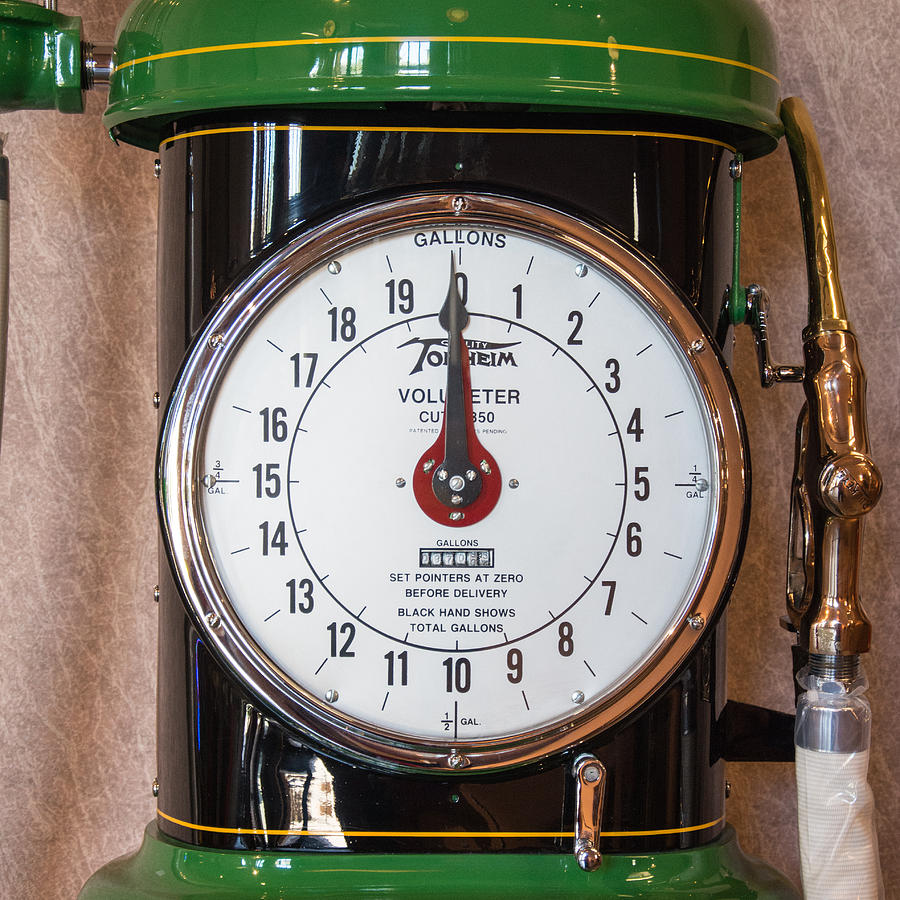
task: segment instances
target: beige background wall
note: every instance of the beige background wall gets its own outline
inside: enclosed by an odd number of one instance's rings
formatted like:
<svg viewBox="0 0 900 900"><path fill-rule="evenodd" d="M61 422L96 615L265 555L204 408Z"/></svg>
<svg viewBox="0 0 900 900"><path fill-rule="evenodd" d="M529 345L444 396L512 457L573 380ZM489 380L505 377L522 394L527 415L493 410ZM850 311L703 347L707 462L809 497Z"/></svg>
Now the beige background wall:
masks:
<svg viewBox="0 0 900 900"><path fill-rule="evenodd" d="M72 897L85 878L106 860L136 847L153 810L156 609L152 599L156 562L156 522L151 490L155 433L154 291L156 186L152 154L110 144L99 123L102 97L91 95L83 118L49 113L0 116L13 171L11 321L8 380L0 475L0 896L23 898ZM864 594L876 633L868 668L876 724L872 771L888 896L899 896L900 785L893 764L900 754L900 719L892 705L900 637L895 533L900 475L897 392L900 382L897 296L900 158L898 121L900 0L763 0L780 36L784 93L804 96L816 120L830 177L844 288L869 372L870 429L888 488L867 532ZM792 433L801 390L789 385L764 394L757 384L750 334L739 334L735 370L750 429L755 503L746 562L730 614L731 697L788 710L791 703L789 639L776 625L781 612ZM776 352L781 361L799 362L798 337L804 310L804 276L789 164L784 154L747 166L745 275L771 290ZM791 766L741 764L728 769L734 791L728 809L745 846L797 876L798 868ZM110 38L125 0L65 0L62 11L82 14L89 39Z"/></svg>

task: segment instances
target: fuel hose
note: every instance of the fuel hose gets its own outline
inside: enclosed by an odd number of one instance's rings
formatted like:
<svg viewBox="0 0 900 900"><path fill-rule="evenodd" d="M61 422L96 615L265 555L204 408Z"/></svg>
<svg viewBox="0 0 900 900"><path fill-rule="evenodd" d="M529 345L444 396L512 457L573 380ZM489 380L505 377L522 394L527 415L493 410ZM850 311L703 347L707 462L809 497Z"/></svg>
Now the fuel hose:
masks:
<svg viewBox="0 0 900 900"><path fill-rule="evenodd" d="M861 671L852 682L821 676L802 669L797 678L807 689L798 700L795 731L799 834L805 900L879 900L884 897L874 820L874 799L867 778L871 732L871 709L865 696L866 680Z"/></svg>

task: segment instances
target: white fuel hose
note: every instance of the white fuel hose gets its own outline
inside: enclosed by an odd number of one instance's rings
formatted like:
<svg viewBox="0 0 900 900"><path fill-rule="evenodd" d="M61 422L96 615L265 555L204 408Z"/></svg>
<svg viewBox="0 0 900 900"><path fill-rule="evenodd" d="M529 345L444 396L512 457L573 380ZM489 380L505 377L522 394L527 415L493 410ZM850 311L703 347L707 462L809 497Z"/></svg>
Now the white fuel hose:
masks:
<svg viewBox="0 0 900 900"><path fill-rule="evenodd" d="M798 702L795 732L799 838L805 900L879 900L884 897L874 820L874 799L867 778L871 729L871 710L864 694L866 682L861 674L848 689L840 682L802 673L797 677L807 689Z"/></svg>

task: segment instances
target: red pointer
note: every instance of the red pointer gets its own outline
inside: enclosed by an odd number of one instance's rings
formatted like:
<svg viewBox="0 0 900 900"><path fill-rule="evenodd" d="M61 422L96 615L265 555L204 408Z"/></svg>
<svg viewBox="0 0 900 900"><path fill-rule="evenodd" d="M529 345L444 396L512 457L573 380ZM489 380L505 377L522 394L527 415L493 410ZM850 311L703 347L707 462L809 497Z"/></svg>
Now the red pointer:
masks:
<svg viewBox="0 0 900 900"><path fill-rule="evenodd" d="M464 527L481 521L493 510L500 496L501 482L499 467L494 459L477 438L474 427L468 351L461 333L469 323L469 315L459 293L455 259L451 251L450 282L447 297L439 315L439 322L448 333L447 387L441 432L435 442L418 461L413 476L413 491L419 506L428 517L440 524L452 527Z"/></svg>

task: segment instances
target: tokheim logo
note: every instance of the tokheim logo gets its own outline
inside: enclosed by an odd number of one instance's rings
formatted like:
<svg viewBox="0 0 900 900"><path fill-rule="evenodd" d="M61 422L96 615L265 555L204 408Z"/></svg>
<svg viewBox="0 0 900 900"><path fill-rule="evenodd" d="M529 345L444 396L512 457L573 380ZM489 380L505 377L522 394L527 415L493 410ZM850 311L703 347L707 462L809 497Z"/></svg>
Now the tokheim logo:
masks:
<svg viewBox="0 0 900 900"><path fill-rule="evenodd" d="M500 343L472 340L466 342L469 358L470 366L492 367L503 366L517 366L514 354L509 348L517 346L522 342ZM448 338L445 336L436 338L414 338L400 345L398 349L415 345L419 345L419 358L409 374L420 373L425 365L432 367L445 367L447 363L447 352Z"/></svg>

